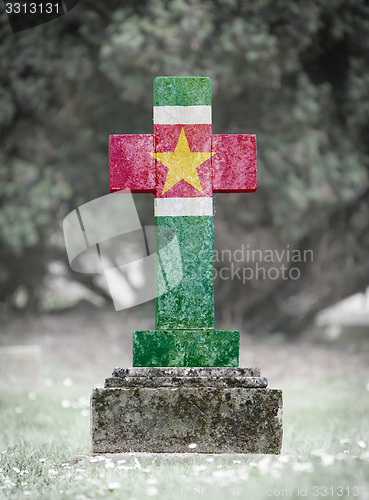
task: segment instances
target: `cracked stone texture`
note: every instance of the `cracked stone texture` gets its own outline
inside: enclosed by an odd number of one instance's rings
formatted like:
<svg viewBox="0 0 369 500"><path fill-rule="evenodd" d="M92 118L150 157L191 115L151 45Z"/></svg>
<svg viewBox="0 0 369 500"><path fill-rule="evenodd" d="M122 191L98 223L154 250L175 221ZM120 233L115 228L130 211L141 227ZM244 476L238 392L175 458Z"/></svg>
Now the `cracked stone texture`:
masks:
<svg viewBox="0 0 369 500"><path fill-rule="evenodd" d="M237 367L239 363L239 331L207 330L154 330L134 331L133 336L133 366L138 367L216 367Z"/></svg>
<svg viewBox="0 0 369 500"><path fill-rule="evenodd" d="M92 453L147 452L186 453L190 444L195 443L197 453L279 453L282 445L282 391L269 389L199 387L159 388L144 388L112 388L94 389L91 398L91 423Z"/></svg>
<svg viewBox="0 0 369 500"><path fill-rule="evenodd" d="M268 384L267 378L263 377L192 377L147 377L149 378L128 376L129 377L110 377L105 380L105 387L169 387L180 387L184 386L201 387L237 387L260 388L266 388Z"/></svg>
<svg viewBox="0 0 369 500"><path fill-rule="evenodd" d="M234 377L261 377L261 372L260 368L251 367L134 367L122 368L118 367L113 370L112 377L124 377L128 376L141 377L162 377L166 376L181 377Z"/></svg>
<svg viewBox="0 0 369 500"><path fill-rule="evenodd" d="M115 368L111 377L105 379L105 387L133 387L180 387L184 386L189 387L238 387L261 388L267 387L268 383L266 378L260 376L260 369L254 368L201 367L187 368L189 367L166 368L155 367L151 368Z"/></svg>

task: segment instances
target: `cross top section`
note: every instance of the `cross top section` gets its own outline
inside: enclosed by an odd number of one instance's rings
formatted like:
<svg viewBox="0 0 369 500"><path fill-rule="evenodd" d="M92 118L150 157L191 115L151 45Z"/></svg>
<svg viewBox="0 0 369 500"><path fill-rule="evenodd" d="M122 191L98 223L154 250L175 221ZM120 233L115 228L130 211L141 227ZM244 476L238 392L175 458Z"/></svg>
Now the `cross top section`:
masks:
<svg viewBox="0 0 369 500"><path fill-rule="evenodd" d="M183 277L180 284L165 294L156 294L156 330L134 332L133 366L238 366L239 331L216 331L214 319L213 240L213 192L252 192L256 190L256 136L244 134L226 135L212 134L211 83L208 77L157 77L154 82L154 133L137 135L110 135L110 191L129 189L135 193L154 193L155 200L156 248L161 248L162 228L169 228L175 231L181 254ZM176 272L173 256L165 256L167 268ZM162 282L161 267L157 264L156 283Z"/></svg>
<svg viewBox="0 0 369 500"><path fill-rule="evenodd" d="M130 135L110 135L110 190L115 191L128 188L133 192L152 192L157 199L180 198L211 198L214 192L252 192L256 190L256 135L212 135L211 86L210 78L205 77L157 77L154 82L154 134ZM174 200L170 202L156 201L156 215L160 215L161 208L173 205ZM206 215L212 215L212 202L209 201ZM204 204L193 199L192 204L194 208Z"/></svg>

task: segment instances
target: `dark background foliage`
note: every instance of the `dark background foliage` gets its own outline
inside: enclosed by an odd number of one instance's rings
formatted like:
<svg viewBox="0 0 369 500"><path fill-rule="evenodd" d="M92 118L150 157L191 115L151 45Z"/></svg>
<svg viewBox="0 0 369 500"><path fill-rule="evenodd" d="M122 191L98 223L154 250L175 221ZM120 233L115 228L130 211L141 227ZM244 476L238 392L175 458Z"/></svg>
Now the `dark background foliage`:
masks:
<svg viewBox="0 0 369 500"><path fill-rule="evenodd" d="M309 0L301 3L284 0L171 0L94 2L81 0L73 10L55 21L13 35L4 12L0 17L0 134L0 300L3 310L18 306L14 298L21 288L26 294L25 309L39 310L42 285L50 270L50 262L61 261L68 267L61 237L61 220L71 209L108 192L108 135L112 133L152 133L152 80L159 75L206 75L212 77L214 133L256 133L258 138L258 192L252 195L232 194L216 195L215 246L217 250L238 248L313 251L313 262L285 262L286 266L299 267L301 279L216 280L216 311L218 322L241 325L248 333L281 331L293 335L309 324L318 310L368 286L369 210L369 8L364 0ZM144 224L152 222L152 197L138 198ZM97 290L93 277L74 274L74 278ZM218 270L229 263L217 261Z"/></svg>

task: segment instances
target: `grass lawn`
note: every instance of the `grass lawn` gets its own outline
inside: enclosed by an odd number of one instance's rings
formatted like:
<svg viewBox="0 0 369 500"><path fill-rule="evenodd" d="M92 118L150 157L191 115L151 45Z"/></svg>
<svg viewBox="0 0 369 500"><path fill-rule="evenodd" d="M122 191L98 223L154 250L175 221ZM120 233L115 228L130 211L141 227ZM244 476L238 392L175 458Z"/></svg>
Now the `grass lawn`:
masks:
<svg viewBox="0 0 369 500"><path fill-rule="evenodd" d="M68 387L60 384L33 391L2 389L0 393L0 498L63 499L81 500L90 498L113 499L137 499L155 497L162 499L191 498L211 499L288 497L293 498L369 498L369 403L368 380L332 377L309 384L306 380L284 383L279 386L284 390L284 443L281 457L257 457L247 464L231 460L228 464L220 463L216 457L194 455L194 464L168 464L142 463L138 460L114 462L107 457L98 461L95 457L73 465L69 461L74 455L90 453L88 400L91 386L74 384Z"/></svg>

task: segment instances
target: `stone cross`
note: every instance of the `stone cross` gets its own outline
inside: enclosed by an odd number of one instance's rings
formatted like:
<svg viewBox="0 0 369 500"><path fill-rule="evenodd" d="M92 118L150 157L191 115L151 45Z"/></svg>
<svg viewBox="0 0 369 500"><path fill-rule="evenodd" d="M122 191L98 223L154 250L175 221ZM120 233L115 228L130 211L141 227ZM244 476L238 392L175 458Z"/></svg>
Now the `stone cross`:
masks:
<svg viewBox="0 0 369 500"><path fill-rule="evenodd" d="M213 192L254 192L256 188L256 137L252 135L212 135L211 100L211 83L208 77L159 77L154 80L154 133L138 135L110 135L110 192L127 189L135 193L154 193L155 199L156 248L163 244L165 229L174 230L178 240L181 254L183 278L179 285L163 295L157 294L156 303L156 330L136 331L133 335L133 366L170 367L227 367L238 366L239 346L239 331L215 331L214 306L213 214ZM175 267L175 262L166 262L165 268Z"/></svg>

